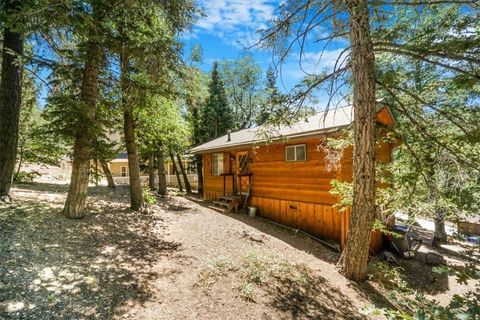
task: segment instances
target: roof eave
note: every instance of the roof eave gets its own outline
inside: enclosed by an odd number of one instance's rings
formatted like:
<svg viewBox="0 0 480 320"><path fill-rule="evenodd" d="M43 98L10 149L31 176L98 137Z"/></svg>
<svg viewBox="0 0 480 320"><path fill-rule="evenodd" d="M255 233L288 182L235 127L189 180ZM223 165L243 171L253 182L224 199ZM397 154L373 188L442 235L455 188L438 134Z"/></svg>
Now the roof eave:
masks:
<svg viewBox="0 0 480 320"><path fill-rule="evenodd" d="M219 151L223 150L227 150L236 149L242 147L253 146L261 143L267 140L254 140L256 141L251 141L229 145L224 145L216 147L196 150L192 149L188 153L195 154L201 154ZM350 125L344 125L332 128L316 130L288 135L284 136L276 137L271 140L273 144L273 142L278 142L279 140L288 139L307 137L315 135L327 133L331 133L342 129L349 126Z"/></svg>

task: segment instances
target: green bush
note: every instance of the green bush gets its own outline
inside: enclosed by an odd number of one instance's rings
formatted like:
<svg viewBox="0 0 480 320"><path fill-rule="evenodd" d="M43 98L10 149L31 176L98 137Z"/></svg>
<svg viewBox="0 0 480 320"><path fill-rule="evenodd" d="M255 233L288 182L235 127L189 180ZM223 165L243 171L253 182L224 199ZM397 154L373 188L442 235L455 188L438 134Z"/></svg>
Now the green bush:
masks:
<svg viewBox="0 0 480 320"><path fill-rule="evenodd" d="M35 178L41 176L41 174L36 171L28 172L21 171L19 172L14 174L13 180L18 183L32 183Z"/></svg>
<svg viewBox="0 0 480 320"><path fill-rule="evenodd" d="M455 319L464 320L470 320L479 319L480 311L480 286L478 281L480 278L480 270L475 262L471 262L462 267L434 267L433 271L437 273L446 273L456 276L457 283L466 284L470 281L475 281L476 285L475 288L461 295L455 294L448 305L444 306L440 305L436 300L428 298L423 294L408 287L400 272L400 268L391 266L383 262L372 262L369 266L369 271L371 279L380 284L388 291L389 300L397 309L384 309L371 308L364 310L367 315L382 315L389 319L422 320L451 320Z"/></svg>
<svg viewBox="0 0 480 320"><path fill-rule="evenodd" d="M149 189L148 187L144 187L142 188L143 192L143 196L145 204L150 205L152 205L156 203L157 201L156 197L153 194Z"/></svg>

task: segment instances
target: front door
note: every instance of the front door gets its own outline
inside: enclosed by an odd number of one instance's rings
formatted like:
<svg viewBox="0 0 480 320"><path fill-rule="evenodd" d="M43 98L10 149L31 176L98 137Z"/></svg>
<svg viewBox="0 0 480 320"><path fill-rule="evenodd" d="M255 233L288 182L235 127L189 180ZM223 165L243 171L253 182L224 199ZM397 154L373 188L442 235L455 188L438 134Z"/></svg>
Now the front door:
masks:
<svg viewBox="0 0 480 320"><path fill-rule="evenodd" d="M239 194L244 194L248 193L249 189L250 177L250 159L248 151L242 151L240 152L236 152L236 166L237 188Z"/></svg>

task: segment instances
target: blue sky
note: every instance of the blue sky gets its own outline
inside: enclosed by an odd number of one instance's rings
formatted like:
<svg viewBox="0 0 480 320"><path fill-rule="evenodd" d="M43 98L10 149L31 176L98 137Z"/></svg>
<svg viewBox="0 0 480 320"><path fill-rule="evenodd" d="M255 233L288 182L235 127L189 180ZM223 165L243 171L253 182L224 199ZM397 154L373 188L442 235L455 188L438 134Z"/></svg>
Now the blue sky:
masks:
<svg viewBox="0 0 480 320"><path fill-rule="evenodd" d="M257 42L258 38L257 30L266 27L269 20L275 16L275 10L281 1L255 0L197 0L198 4L202 7L206 15L197 21L190 32L182 36L185 43L185 52L188 56L191 45L199 44L203 47L204 61L201 67L205 71L211 70L212 63L216 60L229 59L235 59L248 47ZM332 45L320 58L318 47L307 48L302 65L308 72L320 71L324 68L331 68L341 50L345 49L345 44L340 42ZM305 74L299 68L299 55L294 53L282 67L282 72L278 81L278 85L283 91L287 91L300 81ZM263 51L257 48L247 50L262 68L264 72L272 62L272 54L268 51ZM320 100L326 101L326 96L320 93Z"/></svg>
<svg viewBox="0 0 480 320"><path fill-rule="evenodd" d="M268 21L273 18L280 1L258 0L197 0L198 5L203 9L206 16L199 19L193 26L191 31L182 35L181 39L185 44L185 55L188 57L192 45L198 44L202 45L204 60L201 67L206 73L211 70L213 62L225 59L236 59L249 47L258 41L257 30L267 27ZM320 71L325 68L331 69L340 52L345 48L345 42L336 42L329 46L328 50L320 54L320 47L311 46L306 48L302 62L302 68L308 72L312 73ZM294 52L282 66L282 71L277 80L277 84L282 91L288 91L294 86L301 81L305 74L299 67L299 54ZM268 67L272 63L272 51L264 51L258 48L248 49L249 54L253 55L255 62L260 65L263 70L263 78ZM318 95L320 110L329 98L324 92ZM47 92L44 87L40 95L40 105L44 105ZM50 72L43 70L41 77L46 78Z"/></svg>

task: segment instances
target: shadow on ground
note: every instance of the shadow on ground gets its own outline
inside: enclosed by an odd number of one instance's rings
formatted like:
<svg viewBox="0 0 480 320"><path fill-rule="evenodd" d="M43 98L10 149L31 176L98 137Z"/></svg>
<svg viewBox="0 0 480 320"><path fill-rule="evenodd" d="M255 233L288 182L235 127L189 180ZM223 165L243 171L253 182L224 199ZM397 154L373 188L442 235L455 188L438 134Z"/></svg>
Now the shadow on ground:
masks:
<svg viewBox="0 0 480 320"><path fill-rule="evenodd" d="M239 221L256 229L266 234L268 234L284 242L297 249L313 255L318 259L335 265L340 257L340 253L312 239L307 236L282 226L273 223L269 220L260 216L254 218L242 213L223 214L225 213L218 213ZM189 198L189 200L193 201L202 206L207 208L212 205L210 201L203 201L197 198Z"/></svg>
<svg viewBox="0 0 480 320"><path fill-rule="evenodd" d="M289 313L293 319L362 319L365 317L358 314L358 310L352 306L352 302L336 288L332 287L323 276L314 275L312 271L300 265L301 272L308 276L305 282L299 282L289 278L285 278L277 280L274 286L264 288L271 298L270 305L278 310Z"/></svg>
<svg viewBox="0 0 480 320"><path fill-rule="evenodd" d="M22 197L11 204L0 207L0 255L2 262L0 266L0 318L5 319L108 319L124 313L132 305L142 303L152 298L151 282L162 275L152 272L150 267L162 257L169 256L180 249L180 244L162 240L162 221L158 215L143 215L129 211L121 189L112 192L119 195L119 204L105 213L88 216L81 220L69 220L60 215L61 205L55 202L50 203ZM45 193L66 191L66 186L38 184L18 186L22 190L41 191ZM104 198L103 194L108 191L92 188L89 192L94 202Z"/></svg>

